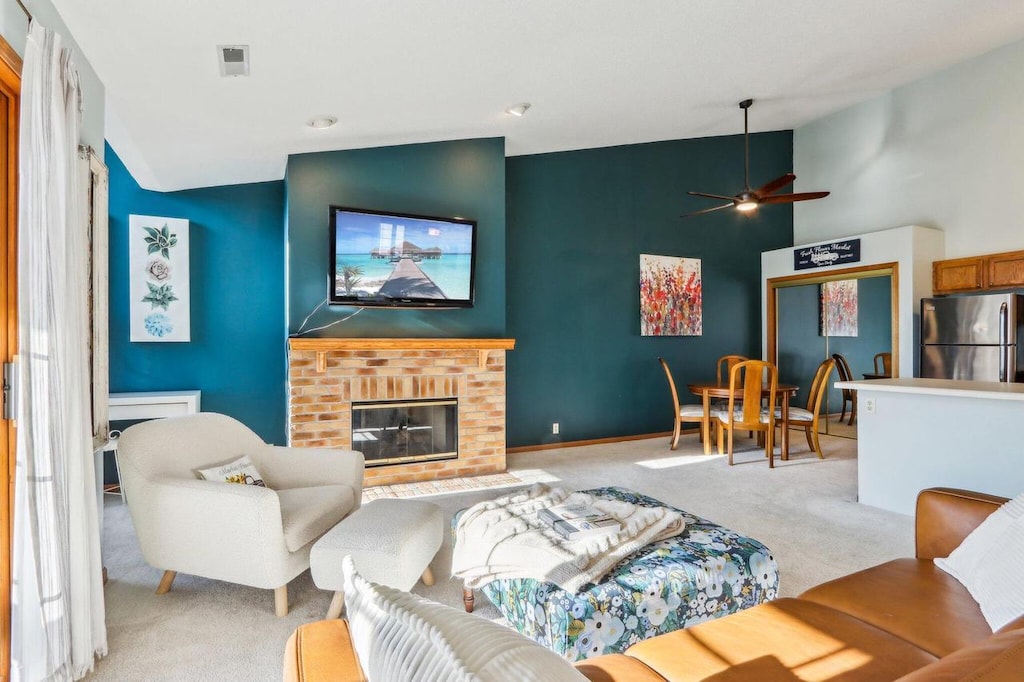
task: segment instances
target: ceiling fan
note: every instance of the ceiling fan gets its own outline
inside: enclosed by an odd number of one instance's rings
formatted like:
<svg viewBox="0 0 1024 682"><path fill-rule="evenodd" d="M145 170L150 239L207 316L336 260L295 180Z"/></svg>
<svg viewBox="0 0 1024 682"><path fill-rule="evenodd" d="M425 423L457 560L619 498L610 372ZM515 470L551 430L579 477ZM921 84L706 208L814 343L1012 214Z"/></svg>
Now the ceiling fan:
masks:
<svg viewBox="0 0 1024 682"><path fill-rule="evenodd" d="M690 195L724 200L728 202L714 207L686 214L680 217L689 217L732 207L744 213L754 211L761 205L787 203L824 198L829 195L828 191L781 194L774 193L793 182L797 177L792 173L787 173L769 182L755 190L750 188L749 177L749 149L748 110L753 103L753 98L740 101L739 106L744 112L744 152L745 156L744 175L744 190L732 196L689 191Z"/></svg>

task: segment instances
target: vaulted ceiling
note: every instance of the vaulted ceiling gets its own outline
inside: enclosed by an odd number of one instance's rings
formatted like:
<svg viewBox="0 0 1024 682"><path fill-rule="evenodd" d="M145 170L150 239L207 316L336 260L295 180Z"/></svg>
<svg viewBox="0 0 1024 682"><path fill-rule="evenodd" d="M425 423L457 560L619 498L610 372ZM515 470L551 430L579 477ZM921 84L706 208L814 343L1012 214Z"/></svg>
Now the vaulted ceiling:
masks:
<svg viewBox="0 0 1024 682"><path fill-rule="evenodd" d="M52 0L106 88L106 137L144 188L166 190L280 179L289 154L488 136L505 136L508 155L516 155L743 132L738 101L752 96L751 132L793 128L1024 36L1024 3L1019 0L636 0L389 0L216 0L107 0L103 2ZM248 44L252 63L249 77L220 77L217 45ZM325 114L339 119L335 126L317 131L306 123ZM524 101L532 105L524 117L514 117L504 111Z"/></svg>

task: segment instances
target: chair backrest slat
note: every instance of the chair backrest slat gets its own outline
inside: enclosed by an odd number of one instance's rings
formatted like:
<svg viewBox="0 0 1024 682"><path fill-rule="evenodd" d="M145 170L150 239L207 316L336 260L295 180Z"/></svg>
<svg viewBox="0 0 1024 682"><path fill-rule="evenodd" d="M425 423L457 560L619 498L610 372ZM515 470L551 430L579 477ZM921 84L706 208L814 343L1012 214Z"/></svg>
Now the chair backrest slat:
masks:
<svg viewBox="0 0 1024 682"><path fill-rule="evenodd" d="M807 402L806 409L816 415L820 408L821 403L827 387L827 380L836 366L836 361L832 358L828 358L819 365L812 383Z"/></svg>
<svg viewBox="0 0 1024 682"><path fill-rule="evenodd" d="M777 371L774 364L759 360L745 360L735 364L730 371L729 421L731 425L742 427L749 424L760 424L762 404L762 394L766 380L769 391L767 402L769 413L773 414L777 388ZM739 399L743 401L741 407L736 405L737 393L742 388ZM740 419L736 419L738 408Z"/></svg>

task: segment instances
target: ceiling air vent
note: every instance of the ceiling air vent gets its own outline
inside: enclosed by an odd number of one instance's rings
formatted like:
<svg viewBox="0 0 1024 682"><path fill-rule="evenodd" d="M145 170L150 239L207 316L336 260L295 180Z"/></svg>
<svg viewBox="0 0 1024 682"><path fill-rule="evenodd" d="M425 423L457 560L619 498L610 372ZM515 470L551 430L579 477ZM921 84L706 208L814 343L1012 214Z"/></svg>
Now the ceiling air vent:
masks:
<svg viewBox="0 0 1024 682"><path fill-rule="evenodd" d="M220 72L221 77L236 76L249 76L249 45L220 45L217 47Z"/></svg>

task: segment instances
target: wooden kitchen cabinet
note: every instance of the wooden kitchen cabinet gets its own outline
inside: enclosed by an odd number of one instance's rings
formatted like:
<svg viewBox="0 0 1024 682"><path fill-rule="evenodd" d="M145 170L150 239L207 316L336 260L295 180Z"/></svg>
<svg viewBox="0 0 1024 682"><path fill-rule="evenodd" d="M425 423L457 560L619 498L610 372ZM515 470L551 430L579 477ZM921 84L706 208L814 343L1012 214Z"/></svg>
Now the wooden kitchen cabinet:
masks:
<svg viewBox="0 0 1024 682"><path fill-rule="evenodd" d="M985 263L983 257L966 258L937 261L933 263L933 293L938 295L959 292L979 291L984 288L985 276Z"/></svg>
<svg viewBox="0 0 1024 682"><path fill-rule="evenodd" d="M1020 288L1024 287L1024 250L964 258L937 261L933 263L933 293L937 295L953 293Z"/></svg>
<svg viewBox="0 0 1024 682"><path fill-rule="evenodd" d="M987 257L986 278L987 287L999 289L1024 287L1024 251L1007 252Z"/></svg>

